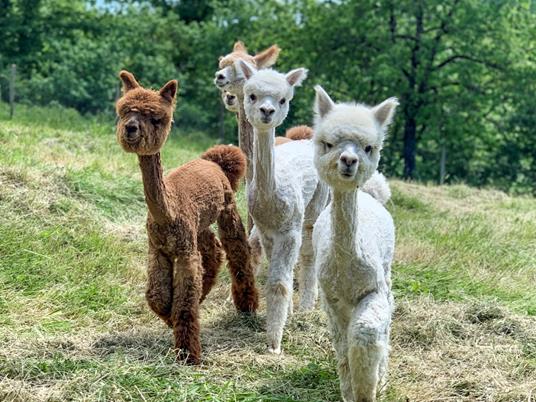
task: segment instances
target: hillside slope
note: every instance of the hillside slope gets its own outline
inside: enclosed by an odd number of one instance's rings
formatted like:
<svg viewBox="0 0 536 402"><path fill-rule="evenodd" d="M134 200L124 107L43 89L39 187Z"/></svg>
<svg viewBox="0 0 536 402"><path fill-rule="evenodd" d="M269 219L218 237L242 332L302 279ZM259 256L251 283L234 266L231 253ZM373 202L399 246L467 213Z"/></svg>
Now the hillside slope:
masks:
<svg viewBox="0 0 536 402"><path fill-rule="evenodd" d="M123 153L115 142L112 124L84 119L67 110L19 109L15 121L5 120L5 110L0 109L0 400L17 401L113 400L194 401L339 401L338 382L324 315L318 308L312 313L294 315L285 332L283 357L264 354L264 304L257 318L239 317L227 301L229 278L223 269L218 283L202 307L203 366L189 367L174 363L171 333L149 310L144 301L146 237L143 229L146 211L136 156ZM393 328L389 386L382 396L385 401L475 400L490 401L527 401L536 394L536 199L516 198L492 190L477 190L463 186L435 187L393 181L394 196L389 206L397 226L397 249L393 277L397 308ZM162 155L168 169L198 156L209 144L204 136L172 134ZM243 193L238 196L244 213Z"/></svg>

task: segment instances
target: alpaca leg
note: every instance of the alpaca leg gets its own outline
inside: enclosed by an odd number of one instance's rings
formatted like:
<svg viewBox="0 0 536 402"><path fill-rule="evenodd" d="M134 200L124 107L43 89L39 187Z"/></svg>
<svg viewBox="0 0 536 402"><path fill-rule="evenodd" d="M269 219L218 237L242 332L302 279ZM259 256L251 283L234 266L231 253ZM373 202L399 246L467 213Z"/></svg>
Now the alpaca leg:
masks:
<svg viewBox="0 0 536 402"><path fill-rule="evenodd" d="M286 233L274 239L269 269L269 275L267 283L267 325L268 351L277 354L281 353L281 342L283 333L283 329L287 319L292 296L293 286L293 270L298 258L301 239L300 234L298 230Z"/></svg>
<svg viewBox="0 0 536 402"><path fill-rule="evenodd" d="M229 192L226 196L227 205L218 218L218 228L221 241L226 254L232 281L232 293L234 304L239 311L250 313L255 312L258 306L258 292L256 288L253 267L251 263L250 250L245 230L243 225L235 203L233 194Z"/></svg>
<svg viewBox="0 0 536 402"><path fill-rule="evenodd" d="M170 259L159 251L150 246L149 248L148 269L148 279L146 293L146 299L151 309L169 326L171 326L170 316L172 304L172 299L173 291L172 287L173 267Z"/></svg>
<svg viewBox="0 0 536 402"><path fill-rule="evenodd" d="M299 274L299 279L300 309L307 311L313 309L318 295L318 284L314 261L314 252L312 242L313 225L304 225L302 236L302 245L300 251L300 258L299 263L300 267Z"/></svg>
<svg viewBox="0 0 536 402"><path fill-rule="evenodd" d="M348 343L347 338L348 322L337 315L337 311L333 309L326 302L324 304L328 317L328 321L331 337L336 354L337 362L337 370L340 382L340 388L342 397L345 402L352 402L353 398L352 385L350 372L350 368L348 360Z"/></svg>
<svg viewBox="0 0 536 402"><path fill-rule="evenodd" d="M175 348L177 351L178 358L183 359L192 364L199 364L201 355L200 334L199 311L199 304L202 292L202 278L199 252L195 252L179 256L175 261L174 265L173 284L173 303L171 315L175 340Z"/></svg>
<svg viewBox="0 0 536 402"><path fill-rule="evenodd" d="M352 381L352 387L355 402L371 402L376 400L377 392L381 379L381 370L386 368L389 346L389 329L391 318L391 312L387 294L375 292L364 298L354 310L348 330L348 343L349 347L348 356Z"/></svg>
<svg viewBox="0 0 536 402"><path fill-rule="evenodd" d="M221 244L212 231L209 228L198 234L198 249L201 254L202 259L203 273L202 283L203 283L200 303L203 301L210 291L216 281L217 275L222 264L224 255Z"/></svg>
<svg viewBox="0 0 536 402"><path fill-rule="evenodd" d="M252 230L251 230L249 238L249 242L251 249L251 263L253 267L255 276L257 277L260 271L261 267L263 254L263 250L259 232L256 226L253 226Z"/></svg>

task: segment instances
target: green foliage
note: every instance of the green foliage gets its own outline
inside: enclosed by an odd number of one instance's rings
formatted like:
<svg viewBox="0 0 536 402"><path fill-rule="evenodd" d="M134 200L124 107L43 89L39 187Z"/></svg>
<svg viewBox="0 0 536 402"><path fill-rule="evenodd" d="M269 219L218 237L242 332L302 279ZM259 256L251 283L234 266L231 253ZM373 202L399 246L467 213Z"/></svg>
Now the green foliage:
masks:
<svg viewBox="0 0 536 402"><path fill-rule="evenodd" d="M477 186L492 185L517 193L536 192L536 160L533 131L536 66L532 46L536 39L536 15L530 1L505 0L489 1L482 0L378 1L367 0L317 1L312 0L276 1L204 0L200 1L130 0L96 2L79 0L2 0L0 43L0 76L6 76L9 63L19 63L18 100L43 105L56 102L84 113L113 115L113 102L119 94L118 70L130 69L145 85L159 87L172 78L179 78L180 88L176 122L181 129L203 131L224 142L236 141L236 124L234 116L224 110L212 81L219 56L228 53L236 39L244 41L252 53L276 43L283 49L276 68L285 70L301 66L309 68L309 76L303 88L297 90L289 115L280 131L292 125L312 123L313 84L321 83L337 101L355 100L373 104L389 96L399 96L401 104L385 147L382 168L388 174L427 181L439 179L441 154L445 154L445 183L464 181ZM5 79L0 78L3 98L7 96Z"/></svg>

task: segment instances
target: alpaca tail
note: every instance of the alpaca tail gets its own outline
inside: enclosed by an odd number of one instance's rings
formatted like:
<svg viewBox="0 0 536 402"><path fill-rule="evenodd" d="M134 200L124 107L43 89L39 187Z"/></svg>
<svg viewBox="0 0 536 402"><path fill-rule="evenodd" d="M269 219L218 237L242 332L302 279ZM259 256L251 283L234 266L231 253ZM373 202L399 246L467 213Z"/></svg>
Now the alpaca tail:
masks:
<svg viewBox="0 0 536 402"><path fill-rule="evenodd" d="M230 145L218 145L211 148L201 155L201 158L218 164L219 166L225 174L229 181L233 190L236 191L238 187L239 182L244 176L247 164L246 158L243 152L238 147Z"/></svg>
<svg viewBox="0 0 536 402"><path fill-rule="evenodd" d="M289 128L285 133L285 137L295 141L300 140L305 140L312 139L313 137L313 130L311 127L304 125L300 125L302 126L297 126Z"/></svg>
<svg viewBox="0 0 536 402"><path fill-rule="evenodd" d="M361 188L361 190L369 194L373 197L383 205L385 205L391 197L391 191L389 185L385 176L377 171L375 171L371 177L364 184Z"/></svg>

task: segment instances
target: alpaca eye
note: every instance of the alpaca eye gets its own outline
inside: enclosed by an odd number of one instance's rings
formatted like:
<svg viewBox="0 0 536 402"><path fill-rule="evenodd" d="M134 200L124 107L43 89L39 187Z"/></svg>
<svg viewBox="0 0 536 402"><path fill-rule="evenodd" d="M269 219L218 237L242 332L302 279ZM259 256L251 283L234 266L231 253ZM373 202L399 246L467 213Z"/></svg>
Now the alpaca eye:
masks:
<svg viewBox="0 0 536 402"><path fill-rule="evenodd" d="M251 93L250 97L249 97L252 102L255 102L257 98L256 99L256 95L252 94Z"/></svg>
<svg viewBox="0 0 536 402"><path fill-rule="evenodd" d="M364 149L367 154L371 152L372 150L372 146L368 145L364 148Z"/></svg>
<svg viewBox="0 0 536 402"><path fill-rule="evenodd" d="M286 100L287 99L283 98L278 102L282 105L284 105L286 101Z"/></svg>
<svg viewBox="0 0 536 402"><path fill-rule="evenodd" d="M158 125L160 123L160 119L156 118L151 118L151 123L154 125Z"/></svg>
<svg viewBox="0 0 536 402"><path fill-rule="evenodd" d="M327 142L323 142L324 146L324 148L326 151L331 149L333 146L333 144Z"/></svg>

